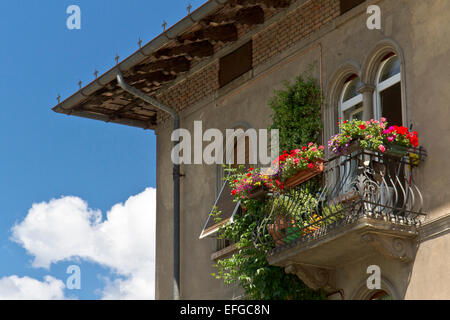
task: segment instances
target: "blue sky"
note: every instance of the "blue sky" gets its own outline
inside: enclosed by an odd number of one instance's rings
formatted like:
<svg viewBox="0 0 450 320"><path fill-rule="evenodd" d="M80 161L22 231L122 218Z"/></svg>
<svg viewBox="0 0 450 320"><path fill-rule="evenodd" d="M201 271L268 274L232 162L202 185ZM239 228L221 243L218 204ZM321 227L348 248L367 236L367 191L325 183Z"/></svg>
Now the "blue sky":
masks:
<svg viewBox="0 0 450 320"><path fill-rule="evenodd" d="M114 262L104 263L86 253L86 259L77 260L64 258L57 259L46 268L33 263L39 250L12 240L14 225L22 225L20 238L28 232L26 228L32 225L24 222L34 204L43 204L41 215L47 214L52 199L59 199L65 196L74 196L87 203L90 210L101 210L105 222L107 212L117 203L123 203L133 195L142 194L146 188L156 186L155 135L150 131L57 114L50 110L56 103L58 93L64 99L77 91L80 79L84 85L93 80L95 68L102 74L115 64L114 58L118 53L121 61L137 49L139 36L145 44L161 32L163 19L171 26L186 15L186 7L190 2L194 10L205 1L166 0L162 1L134 0L85 0L81 1L45 0L5 0L0 2L0 61L1 65L0 90L1 101L0 118L0 279L15 276L20 278L28 277L42 282L47 274L65 283L67 278L66 269L69 265L78 264L82 272L82 290L64 290L64 297L83 299L100 299L105 286L105 277L111 281L126 277L113 271ZM81 30L68 30L66 26L66 7L77 4L81 9Z"/></svg>

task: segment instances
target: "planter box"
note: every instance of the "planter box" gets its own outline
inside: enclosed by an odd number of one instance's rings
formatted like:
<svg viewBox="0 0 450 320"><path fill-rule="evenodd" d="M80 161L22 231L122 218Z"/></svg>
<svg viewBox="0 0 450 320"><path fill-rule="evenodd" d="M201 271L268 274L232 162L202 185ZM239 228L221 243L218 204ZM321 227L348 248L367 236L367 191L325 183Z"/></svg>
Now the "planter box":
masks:
<svg viewBox="0 0 450 320"><path fill-rule="evenodd" d="M250 194L248 196L249 199L259 200L263 200L267 195L268 194L268 190L267 189L263 187L258 187L260 188L257 188Z"/></svg>
<svg viewBox="0 0 450 320"><path fill-rule="evenodd" d="M317 160L314 168L312 169L305 169L301 170L296 174L285 181L285 187L288 188L292 188L297 186L309 180L323 172L324 166L324 160L322 159L318 159L320 160Z"/></svg>
<svg viewBox="0 0 450 320"><path fill-rule="evenodd" d="M405 156L413 156L414 154L415 153L411 153L410 148L408 147L397 145L388 145L384 154L390 156L398 158L401 158ZM359 140L352 142L347 149L347 151L342 155L349 155L359 150L363 149L360 144ZM378 150L374 150L372 151L381 152ZM372 150L370 148L366 150Z"/></svg>
<svg viewBox="0 0 450 320"><path fill-rule="evenodd" d="M404 157L404 156L408 155L409 148L407 147L396 145L390 145L386 150L385 154L393 157L400 158Z"/></svg>
<svg viewBox="0 0 450 320"><path fill-rule="evenodd" d="M360 145L360 144L359 140L356 141L354 141L350 144L345 153L342 154L345 155L349 155L363 148Z"/></svg>

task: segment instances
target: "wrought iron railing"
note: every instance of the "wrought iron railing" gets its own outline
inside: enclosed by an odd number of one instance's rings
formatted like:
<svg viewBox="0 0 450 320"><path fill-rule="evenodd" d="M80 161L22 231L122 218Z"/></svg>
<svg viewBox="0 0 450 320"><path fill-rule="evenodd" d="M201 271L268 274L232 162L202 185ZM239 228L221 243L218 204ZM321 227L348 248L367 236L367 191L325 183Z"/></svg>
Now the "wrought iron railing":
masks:
<svg viewBox="0 0 450 320"><path fill-rule="evenodd" d="M348 155L330 158L325 163L323 172L315 177L297 186L281 192L271 194L266 198L264 218L259 222L254 232L254 238L255 244L268 244L278 248L295 243L316 239L327 234L333 229L356 222L362 217L387 221L394 224L417 226L425 215L423 211L423 195L415 183L415 170L426 157L426 151L422 148L408 149L407 153L403 150L401 155L389 152L383 153L360 149Z"/></svg>

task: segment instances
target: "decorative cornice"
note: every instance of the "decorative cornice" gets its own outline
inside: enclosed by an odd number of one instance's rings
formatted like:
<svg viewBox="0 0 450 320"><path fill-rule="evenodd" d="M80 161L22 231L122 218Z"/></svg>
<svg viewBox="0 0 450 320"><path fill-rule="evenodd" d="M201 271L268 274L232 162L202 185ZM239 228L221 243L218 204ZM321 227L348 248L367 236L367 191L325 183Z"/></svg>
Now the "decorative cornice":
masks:
<svg viewBox="0 0 450 320"><path fill-rule="evenodd" d="M417 246L417 242L416 238L403 238L395 236L391 236L386 234L381 234L370 232L361 236L361 241L369 244L370 245L383 255L391 258L399 260L403 262L410 262L414 260L415 253L415 249Z"/></svg>
<svg viewBox="0 0 450 320"><path fill-rule="evenodd" d="M298 276L307 286L314 290L323 289L329 292L336 291L333 284L334 280L334 270L327 269L318 267L300 264L294 263L296 264L291 264L285 267L285 272L289 274L294 274Z"/></svg>
<svg viewBox="0 0 450 320"><path fill-rule="evenodd" d="M376 87L374 85L370 84L366 84L362 83L357 89L358 92L362 94L366 92L373 93L375 91Z"/></svg>
<svg viewBox="0 0 450 320"><path fill-rule="evenodd" d="M423 224L418 228L419 236L419 242L425 242L425 241L439 237L449 232L450 230L450 213L449 213L435 219L428 221Z"/></svg>

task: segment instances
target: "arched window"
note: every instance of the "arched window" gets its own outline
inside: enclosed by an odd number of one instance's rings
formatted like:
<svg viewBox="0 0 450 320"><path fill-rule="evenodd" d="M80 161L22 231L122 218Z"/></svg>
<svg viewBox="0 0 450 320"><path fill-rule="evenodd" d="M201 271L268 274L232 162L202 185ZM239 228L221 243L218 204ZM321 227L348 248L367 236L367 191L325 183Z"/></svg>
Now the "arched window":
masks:
<svg viewBox="0 0 450 320"><path fill-rule="evenodd" d="M381 276L381 288L376 290L368 289L367 284L367 279L362 280L359 287L350 298L352 300L397 300L402 299L398 292L391 282L383 276Z"/></svg>
<svg viewBox="0 0 450 320"><path fill-rule="evenodd" d="M368 300L392 300L392 298L386 291L382 290L380 290L369 296Z"/></svg>
<svg viewBox="0 0 450 320"><path fill-rule="evenodd" d="M401 69L399 57L393 53L390 53L383 58L378 71L376 79L376 87L374 99L374 114L377 119L384 117L388 120L390 125L403 125L402 99L401 88Z"/></svg>
<svg viewBox="0 0 450 320"><path fill-rule="evenodd" d="M339 115L343 122L345 120L350 120L357 119L362 120L363 112L363 95L358 92L358 88L361 82L359 77L356 75L351 75L346 81L343 88L339 104Z"/></svg>

